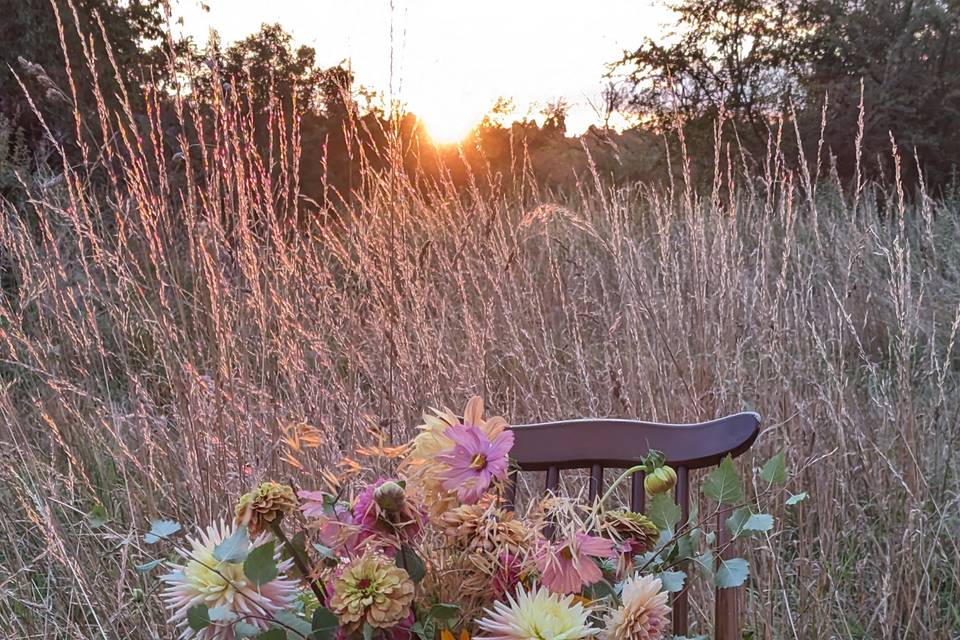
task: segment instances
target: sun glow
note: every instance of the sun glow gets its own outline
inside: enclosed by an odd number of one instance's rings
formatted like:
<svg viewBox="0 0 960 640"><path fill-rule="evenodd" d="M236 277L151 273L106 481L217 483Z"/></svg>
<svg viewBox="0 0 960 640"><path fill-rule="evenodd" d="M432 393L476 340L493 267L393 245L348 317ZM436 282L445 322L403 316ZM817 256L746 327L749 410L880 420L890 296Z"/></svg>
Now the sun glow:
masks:
<svg viewBox="0 0 960 640"><path fill-rule="evenodd" d="M423 123L431 139L437 144L453 144L463 141L480 122L482 118L483 112L475 113L469 110L459 109L455 107L448 108L438 105L429 105L421 109L414 108L410 109Z"/></svg>

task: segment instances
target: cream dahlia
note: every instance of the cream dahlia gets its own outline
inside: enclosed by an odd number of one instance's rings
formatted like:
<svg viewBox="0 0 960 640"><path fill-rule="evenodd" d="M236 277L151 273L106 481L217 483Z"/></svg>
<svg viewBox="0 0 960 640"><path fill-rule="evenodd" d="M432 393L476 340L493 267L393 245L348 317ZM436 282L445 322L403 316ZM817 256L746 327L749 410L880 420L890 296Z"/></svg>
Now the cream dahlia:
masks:
<svg viewBox="0 0 960 640"><path fill-rule="evenodd" d="M635 576L626 580L623 585L622 598L623 605L612 613L607 621L603 636L604 640L653 640L661 638L669 623L670 607L666 604L668 597L667 592L661 590L661 580L648 576Z"/></svg>
<svg viewBox="0 0 960 640"><path fill-rule="evenodd" d="M575 640L592 637L598 632L587 622L591 611L581 603L575 602L573 595L559 596L542 587L526 591L520 585L516 592L516 599L508 594L508 603L496 602L493 609L487 609L485 617L478 621L478 626L486 633L484 637L493 640Z"/></svg>
<svg viewBox="0 0 960 640"><path fill-rule="evenodd" d="M276 613L290 607L297 595L297 581L286 578L283 573L291 566L289 561L278 563L280 574L276 579L259 586L254 585L244 575L242 562L226 562L216 560L213 555L215 547L234 533L234 526L222 523L211 525L197 537L188 539L190 549L177 549L178 554L186 561L183 565L174 565L173 570L161 578L166 584L162 594L165 606L173 612L168 622L183 627L180 638L195 638L199 640L234 640L232 620L242 620L261 629L267 629L267 621ZM196 605L203 605L210 609L220 608L233 615L221 621L215 621L199 632L191 631L187 621L187 610ZM256 547L266 542L268 538L264 535L251 543Z"/></svg>

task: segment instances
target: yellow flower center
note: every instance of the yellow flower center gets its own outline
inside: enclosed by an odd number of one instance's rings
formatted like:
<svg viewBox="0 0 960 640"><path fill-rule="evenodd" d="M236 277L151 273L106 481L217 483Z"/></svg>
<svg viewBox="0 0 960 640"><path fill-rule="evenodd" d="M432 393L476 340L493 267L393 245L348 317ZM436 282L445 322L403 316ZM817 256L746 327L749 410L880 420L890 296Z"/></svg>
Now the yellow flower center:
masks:
<svg viewBox="0 0 960 640"><path fill-rule="evenodd" d="M476 453L472 458L470 464L470 468L476 471L481 471L486 467L487 463L487 459L485 455L481 453Z"/></svg>

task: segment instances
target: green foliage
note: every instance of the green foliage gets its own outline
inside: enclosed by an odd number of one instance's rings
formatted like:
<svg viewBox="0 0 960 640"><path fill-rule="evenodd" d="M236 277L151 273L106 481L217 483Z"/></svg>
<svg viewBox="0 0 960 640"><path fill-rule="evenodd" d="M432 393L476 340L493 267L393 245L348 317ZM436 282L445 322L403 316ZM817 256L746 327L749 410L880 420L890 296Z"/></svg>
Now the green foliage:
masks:
<svg viewBox="0 0 960 640"><path fill-rule="evenodd" d="M785 502L786 505L791 506L798 504L808 498L808 492L800 492L790 496Z"/></svg>
<svg viewBox="0 0 960 640"><path fill-rule="evenodd" d="M333 612L326 608L321 606L316 608L313 613L311 623L311 640L331 640L335 637L339 624L338 618Z"/></svg>
<svg viewBox="0 0 960 640"><path fill-rule="evenodd" d="M396 562L397 566L406 570L413 582L418 583L422 580L426 573L426 567L423 561L417 553L409 546L403 545L397 555Z"/></svg>
<svg viewBox="0 0 960 640"><path fill-rule="evenodd" d="M247 578L255 585L259 586L267 583L275 579L278 575L278 568L275 559L275 542L271 540L253 549L246 557L243 564L243 571Z"/></svg>
<svg viewBox="0 0 960 640"><path fill-rule="evenodd" d="M137 564L134 569L139 573L147 573L151 571L162 563L162 559L155 559L141 564Z"/></svg>
<svg viewBox="0 0 960 640"><path fill-rule="evenodd" d="M761 478L769 484L782 484L787 481L786 464L785 454L782 450L765 463L761 470Z"/></svg>
<svg viewBox="0 0 960 640"><path fill-rule="evenodd" d="M702 488L704 495L723 504L732 505L743 502L744 498L743 487L739 475L731 457L727 456L721 462L704 480Z"/></svg>
<svg viewBox="0 0 960 640"><path fill-rule="evenodd" d="M727 519L725 525L727 529L731 532L734 539L744 534L769 531L773 528L774 520L770 514L754 514L747 508L743 507L735 510Z"/></svg>
<svg viewBox="0 0 960 640"><path fill-rule="evenodd" d="M686 579L686 573L682 571L664 571L656 575L661 581L663 587L667 592L675 593L683 590Z"/></svg>
<svg viewBox="0 0 960 640"><path fill-rule="evenodd" d="M86 517L88 524L92 529L96 529L102 527L109 521L109 517L104 507L100 504L96 504L87 515Z"/></svg>
<svg viewBox="0 0 960 640"><path fill-rule="evenodd" d="M429 612L429 616L433 619L445 621L450 620L461 614L461 607L457 604L439 603L432 606Z"/></svg>
<svg viewBox="0 0 960 640"><path fill-rule="evenodd" d="M680 507L676 503L673 497L667 493L662 493L653 495L648 502L647 509L647 515L654 524L662 531L672 531L681 518L682 514Z"/></svg>
<svg viewBox="0 0 960 640"><path fill-rule="evenodd" d="M191 607L187 610L187 619L189 627L195 631L199 631L207 627L211 622L209 615L209 609L203 605L199 604Z"/></svg>
<svg viewBox="0 0 960 640"><path fill-rule="evenodd" d="M213 554L214 558L222 562L240 563L244 561L249 553L251 544L247 529L244 525L236 528L233 534L214 547Z"/></svg>
<svg viewBox="0 0 960 640"><path fill-rule="evenodd" d="M720 565L716 572L715 579L716 586L722 588L730 588L742 586L749 575L749 565L748 561L742 558L722 559Z"/></svg>
<svg viewBox="0 0 960 640"><path fill-rule="evenodd" d="M160 541L168 538L179 531L181 527L178 523L168 520L155 520L151 522L151 530L142 537L146 544L154 544Z"/></svg>

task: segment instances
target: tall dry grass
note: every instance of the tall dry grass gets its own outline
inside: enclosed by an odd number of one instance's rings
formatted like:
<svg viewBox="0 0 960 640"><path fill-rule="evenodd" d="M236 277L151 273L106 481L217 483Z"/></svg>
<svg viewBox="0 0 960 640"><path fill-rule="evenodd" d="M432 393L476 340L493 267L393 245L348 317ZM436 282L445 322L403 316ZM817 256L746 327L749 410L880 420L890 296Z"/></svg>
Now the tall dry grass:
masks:
<svg viewBox="0 0 960 640"><path fill-rule="evenodd" d="M318 211L296 196L297 129L279 123L272 152L257 152L241 100L224 95L206 116L185 97L176 100L180 149L162 149L158 110L140 114L102 102L99 114L77 116L101 141L87 146L81 164L64 161L49 175L22 179L30 197L19 209L4 203L0 235L8 285L0 310L0 505L0 636L15 638L169 638L153 578L133 571L150 556L137 534L156 515L203 523L223 516L235 496L259 478L297 476L299 484L319 483L319 473L375 439L396 443L409 436L425 406L457 405L474 392L514 422L592 415L686 422L751 408L762 414L765 428L750 456L760 462L782 447L798 472L790 488L811 493L799 509L776 508L779 533L742 550L752 563L743 624L759 638L947 638L960 636L957 470L960 265L958 201L903 193L898 181L839 187L827 159L784 159L774 136L769 155L752 168L721 138L712 187L697 188L681 157L676 181L609 187L597 176L582 175L569 195L546 192L526 175L513 176L510 188L457 190L443 182L417 190L398 162L387 173L364 172L361 188L339 210ZM296 452L291 434L302 423L322 433L322 445ZM86 516L99 503L110 517L101 527ZM202 128L208 145L191 146L188 133ZM698 631L709 634L708 616L698 610Z"/></svg>

